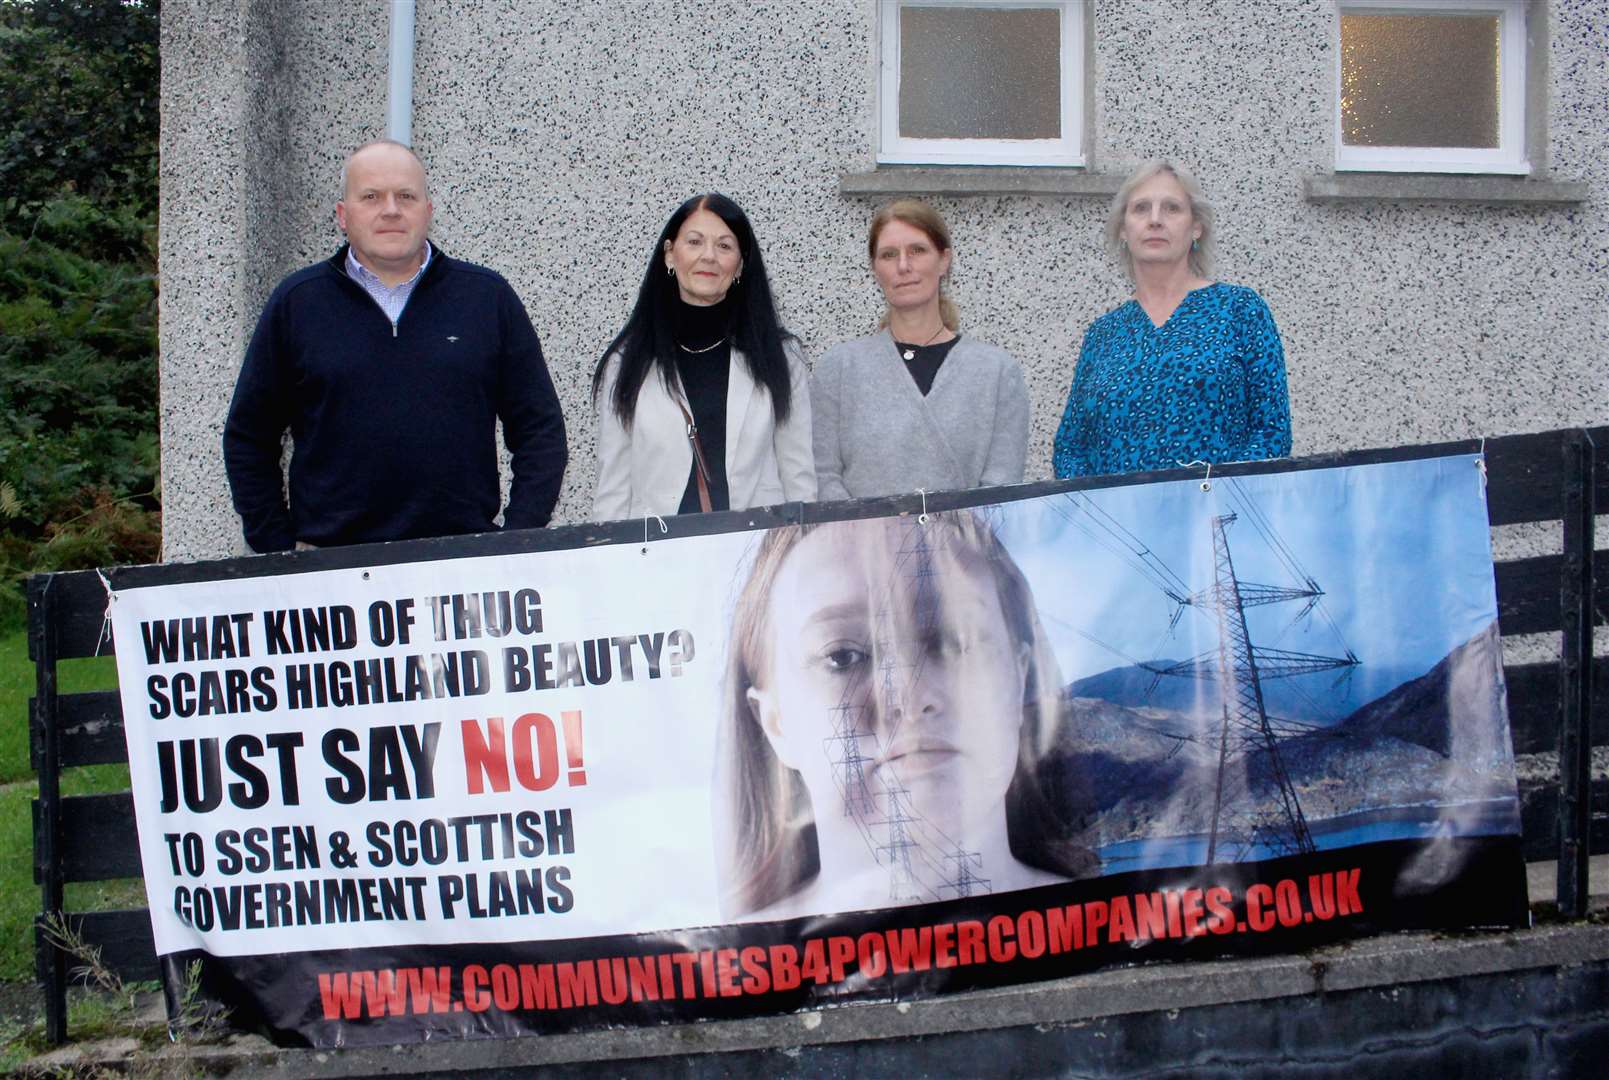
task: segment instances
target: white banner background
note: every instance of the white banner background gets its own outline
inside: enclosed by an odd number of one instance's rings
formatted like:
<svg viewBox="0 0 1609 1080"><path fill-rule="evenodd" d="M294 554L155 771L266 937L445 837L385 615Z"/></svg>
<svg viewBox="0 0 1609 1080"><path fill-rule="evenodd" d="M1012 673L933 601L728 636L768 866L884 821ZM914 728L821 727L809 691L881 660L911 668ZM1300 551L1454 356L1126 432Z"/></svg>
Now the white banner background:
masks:
<svg viewBox="0 0 1609 1080"><path fill-rule="evenodd" d="M436 942L540 940L718 924L709 798L715 708L724 658L724 615L739 566L757 534L728 535L627 546L466 559L124 590L116 594L113 615L143 865L159 954L194 948L227 955ZM176 891L328 878L421 876L425 932L414 918L415 888L407 888L408 919L201 931L176 913ZM297 665L391 657L403 656L468 650L487 653L491 692L476 696L318 708L288 708L287 669ZM482 859L479 827L468 828L470 858L460 861L451 829L451 856L440 865L374 866L384 854L364 837L366 823L408 821L568 808L573 829L573 852ZM511 767L509 792L469 794L461 722L502 716L505 740L512 743L518 717L533 711L549 717L558 736L558 783L544 791L526 791ZM351 806L335 802L325 781L347 782L324 758L322 734L338 727L354 732L362 744L345 755L367 773L376 729L441 723L433 765L434 795L421 799L406 751L382 760L382 770L405 778L409 799L394 785ZM553 679L561 678L560 644L677 632L691 634L694 655L685 661L672 643L661 644L659 678L650 678L648 652L639 641L629 646L633 678L626 680L617 644L609 644L609 682L506 693L504 650L552 645ZM271 670L276 708L157 719L148 679L261 667ZM467 897L443 918L441 877L476 878L482 908L491 905L489 873L562 867L574 904L565 912L470 918ZM540 596L541 633L455 640L449 608L446 641L436 641L430 597L535 589ZM212 811L160 810L159 742L217 738L225 797ZM228 787L244 783L222 752L231 736L305 732L295 756L300 805L286 806L275 751L251 759L273 788L268 803L252 810L234 805ZM318 866L222 873L220 833L303 825L313 829ZM201 617L210 653L215 616L251 615L240 657L149 662L143 624ZM357 642L351 649L270 655L267 612L312 605L353 610ZM413 600L411 643L373 644L368 613L372 604ZM572 786L562 714L580 711L585 785ZM197 876L175 867L176 844L164 837L188 833L199 835L206 867ZM343 870L330 862L334 832L347 833L357 864ZM494 847L502 847L501 827L493 827ZM548 905L563 896L544 888Z"/></svg>

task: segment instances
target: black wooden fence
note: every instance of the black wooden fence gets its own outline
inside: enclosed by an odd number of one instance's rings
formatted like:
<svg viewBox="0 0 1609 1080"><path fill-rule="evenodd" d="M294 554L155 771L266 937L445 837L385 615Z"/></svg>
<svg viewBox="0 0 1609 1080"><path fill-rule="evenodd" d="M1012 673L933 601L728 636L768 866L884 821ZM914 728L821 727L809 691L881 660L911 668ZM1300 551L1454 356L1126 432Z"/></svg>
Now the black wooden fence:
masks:
<svg viewBox="0 0 1609 1080"><path fill-rule="evenodd" d="M1609 575L1594 577L1594 512L1599 504L1609 510L1609 427L1596 427L1213 468L1215 477L1305 470L1485 451L1490 525L1562 522L1563 553L1502 561L1495 566L1500 629L1505 636L1561 632L1560 661L1507 666L1505 673L1515 753L1559 752L1559 779L1522 789L1522 827L1527 860L1558 859L1557 901L1562 914L1581 915L1587 907L1587 855L1609 850L1609 784L1590 782L1590 747L1609 743L1609 709L1594 697L1594 684L1609 686L1609 658L1593 657L1593 628L1609 609ZM63 769L127 760L117 692L62 694L57 691L57 662L114 652L107 621L107 584L97 571L38 575L28 581L29 653L36 666L36 694L29 705L32 762L40 783L34 807L34 868L42 899L35 935L37 970L45 994L48 1038L66 1040L66 986L75 960L52 943L43 926L47 916L62 915L86 943L100 948L102 964L128 979L153 979L159 974L147 909L63 913L63 885L138 876L142 873L130 793L62 796ZM183 564L123 568L105 572L119 588L155 585L645 541L645 523L630 521ZM998 501L998 493L975 491L831 504L803 504L673 519L676 536L803 522L964 507ZM1200 474L1174 470L1142 476L1033 484L1011 490L1015 498Z"/></svg>

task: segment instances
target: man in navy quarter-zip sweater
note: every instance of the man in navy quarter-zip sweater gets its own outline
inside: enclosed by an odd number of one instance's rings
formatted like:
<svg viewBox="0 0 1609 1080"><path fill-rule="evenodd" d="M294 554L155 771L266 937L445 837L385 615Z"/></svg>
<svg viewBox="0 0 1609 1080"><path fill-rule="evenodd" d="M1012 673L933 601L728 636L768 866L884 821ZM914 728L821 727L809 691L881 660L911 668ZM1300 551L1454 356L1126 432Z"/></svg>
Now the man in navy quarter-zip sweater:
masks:
<svg viewBox="0 0 1609 1080"><path fill-rule="evenodd" d="M568 458L563 417L535 332L513 288L496 272L449 258L426 240L432 212L423 164L404 144L383 140L361 146L345 162L337 220L349 241L333 258L288 276L272 293L247 350L222 438L226 470L247 543L258 552L491 531L501 500L495 423L501 419L514 470L503 526L528 529L549 523ZM287 507L281 459L285 431L293 436Z"/></svg>

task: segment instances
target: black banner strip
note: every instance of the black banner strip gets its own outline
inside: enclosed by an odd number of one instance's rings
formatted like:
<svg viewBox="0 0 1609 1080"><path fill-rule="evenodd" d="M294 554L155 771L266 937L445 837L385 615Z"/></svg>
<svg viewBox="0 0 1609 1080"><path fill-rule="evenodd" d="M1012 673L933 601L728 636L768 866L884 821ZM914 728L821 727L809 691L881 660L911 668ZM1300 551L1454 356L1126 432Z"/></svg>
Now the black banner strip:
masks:
<svg viewBox="0 0 1609 1080"><path fill-rule="evenodd" d="M902 999L1064 977L1113 964L1290 952L1369 932L1454 927L1523 927L1530 921L1518 837L1392 841L1259 862L1134 872L1010 893L835 916L635 935L533 942L394 947L231 958L184 952L163 957L170 995L191 963L200 961L203 993L224 1006L235 1006L234 1023L261 1029L282 1045L360 1046L443 1038L502 1037L618 1026L743 1017L856 1002Z"/></svg>

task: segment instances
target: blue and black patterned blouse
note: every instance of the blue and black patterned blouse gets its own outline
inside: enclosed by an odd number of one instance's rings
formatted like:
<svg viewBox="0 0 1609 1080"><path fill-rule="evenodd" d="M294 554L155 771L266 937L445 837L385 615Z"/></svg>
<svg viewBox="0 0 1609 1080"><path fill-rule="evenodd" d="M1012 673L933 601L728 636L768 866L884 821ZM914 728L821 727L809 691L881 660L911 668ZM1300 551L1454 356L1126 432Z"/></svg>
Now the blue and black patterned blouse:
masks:
<svg viewBox="0 0 1609 1080"><path fill-rule="evenodd" d="M1086 332L1065 412L1054 441L1054 471L1058 478L1171 468L1190 461L1224 462L1288 456L1292 438L1282 343L1267 305L1252 288L1216 283L1191 291L1162 327L1155 327L1138 302L1132 300L1096 320Z"/></svg>

